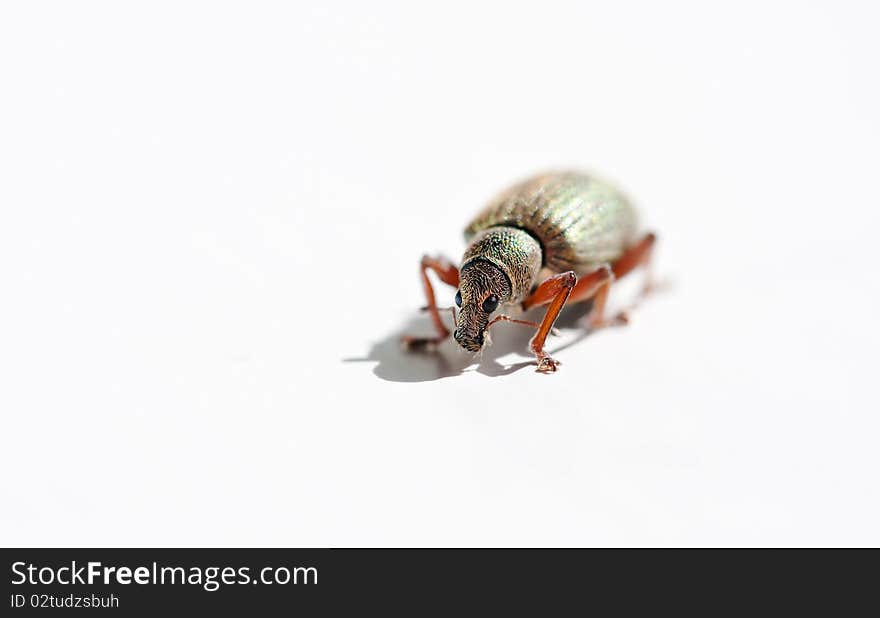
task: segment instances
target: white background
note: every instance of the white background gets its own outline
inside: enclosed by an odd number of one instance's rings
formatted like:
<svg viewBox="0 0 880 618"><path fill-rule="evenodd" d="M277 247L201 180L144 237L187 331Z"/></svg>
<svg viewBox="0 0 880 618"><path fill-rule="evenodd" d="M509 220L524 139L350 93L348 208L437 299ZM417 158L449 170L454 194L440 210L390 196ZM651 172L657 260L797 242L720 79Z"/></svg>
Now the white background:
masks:
<svg viewBox="0 0 880 618"><path fill-rule="evenodd" d="M870 2L694 2L374 3L111 3L6 3L0 14L0 420L0 545L260 545L880 545L877 359L880 110L878 20ZM494 193L526 174L559 167L589 169L617 182L639 203L647 226L658 232L657 273L669 286L635 310L631 326L578 339L576 313L551 348L563 363L558 375L536 375L524 350L529 332L501 324L481 362L446 345L438 356L404 356L396 344L401 331L430 333L416 267L422 252L462 255L462 226ZM626 306L638 284L636 279L615 292L614 303ZM450 305L455 290L442 287L439 302Z"/></svg>

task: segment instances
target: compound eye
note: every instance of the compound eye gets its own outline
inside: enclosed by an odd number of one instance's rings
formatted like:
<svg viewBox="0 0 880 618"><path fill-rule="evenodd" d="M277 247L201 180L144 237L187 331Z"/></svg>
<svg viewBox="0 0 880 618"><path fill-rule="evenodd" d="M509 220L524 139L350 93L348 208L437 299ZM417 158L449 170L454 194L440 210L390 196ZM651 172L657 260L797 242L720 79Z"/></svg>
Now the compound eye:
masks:
<svg viewBox="0 0 880 618"><path fill-rule="evenodd" d="M455 304L460 308L462 305L462 298L460 290L456 293L455 300Z"/></svg>
<svg viewBox="0 0 880 618"><path fill-rule="evenodd" d="M498 296L491 295L484 301L482 307L484 312L491 313L497 309L499 302Z"/></svg>

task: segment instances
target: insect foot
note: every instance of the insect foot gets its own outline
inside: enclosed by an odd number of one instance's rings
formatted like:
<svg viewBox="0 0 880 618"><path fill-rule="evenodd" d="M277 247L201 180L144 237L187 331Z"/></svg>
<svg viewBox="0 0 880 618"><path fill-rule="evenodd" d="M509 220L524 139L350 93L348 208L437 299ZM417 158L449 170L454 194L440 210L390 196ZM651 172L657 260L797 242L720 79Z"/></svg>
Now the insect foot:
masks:
<svg viewBox="0 0 880 618"><path fill-rule="evenodd" d="M559 366L562 364L549 356L545 356L540 358L535 372L548 373L552 373L557 371Z"/></svg>
<svg viewBox="0 0 880 618"><path fill-rule="evenodd" d="M591 330L598 330L606 328L621 327L629 325L630 321L629 313L625 311L622 311L610 318L590 321L589 326Z"/></svg>
<svg viewBox="0 0 880 618"><path fill-rule="evenodd" d="M592 176L577 172L548 172L522 181L505 190L481 209L464 229L468 245L458 265L443 256L423 256L419 270L425 300L423 310L428 312L434 328L434 338L404 338L403 345L406 350L426 351L435 349L450 335L461 351L479 354L491 343L489 331L499 320L536 329L527 349L534 355L538 373L555 373L561 364L545 352L547 337L559 334L554 325L564 307L577 303L592 303L583 325L587 332L610 326L622 326L629 321L625 314L606 317L606 306L612 284L637 268L643 270L650 285L651 257L657 235L639 231L637 210L621 192ZM543 318L537 322L495 313L502 306L528 310L545 306ZM437 304L433 280L455 289L455 307L441 308ZM454 330L450 329L442 311L451 311Z"/></svg>

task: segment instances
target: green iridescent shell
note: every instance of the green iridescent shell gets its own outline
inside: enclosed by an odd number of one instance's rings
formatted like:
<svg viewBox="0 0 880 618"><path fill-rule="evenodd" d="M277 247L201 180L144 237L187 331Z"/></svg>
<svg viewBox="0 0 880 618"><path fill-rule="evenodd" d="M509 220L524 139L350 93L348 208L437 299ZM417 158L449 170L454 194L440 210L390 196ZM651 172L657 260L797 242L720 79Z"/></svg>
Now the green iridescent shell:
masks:
<svg viewBox="0 0 880 618"><path fill-rule="evenodd" d="M504 226L521 229L532 235L541 245L543 253L543 266L555 272L574 270L578 275L595 270L600 265L615 261L634 241L639 226L635 209L625 196L611 185L586 174L569 172L539 175L519 183L505 191L489 203L466 228L465 236L468 243L478 233L489 228Z"/></svg>

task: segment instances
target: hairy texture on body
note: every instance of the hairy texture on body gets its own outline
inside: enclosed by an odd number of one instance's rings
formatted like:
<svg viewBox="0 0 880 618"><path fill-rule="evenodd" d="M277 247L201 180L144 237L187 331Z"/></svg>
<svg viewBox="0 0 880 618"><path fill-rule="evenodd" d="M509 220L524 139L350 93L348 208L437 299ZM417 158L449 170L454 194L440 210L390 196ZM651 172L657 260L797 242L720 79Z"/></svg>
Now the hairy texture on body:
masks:
<svg viewBox="0 0 880 618"><path fill-rule="evenodd" d="M459 292L461 296L461 308L458 319L458 325L454 332L454 337L460 346L471 352L477 352L482 349L484 342L484 334L492 312L485 311L484 306L492 296L498 299L497 306L506 302L511 298L512 291L511 283L507 275L486 259L476 258L465 264L461 271Z"/></svg>
<svg viewBox="0 0 880 618"><path fill-rule="evenodd" d="M528 232L510 227L500 226L482 231L472 239L462 261L462 270L466 269L472 260L481 259L492 264L507 276L510 286L510 294L505 297L499 296L501 302L514 303L521 302L531 291L536 282L542 266L542 249L540 243Z"/></svg>

